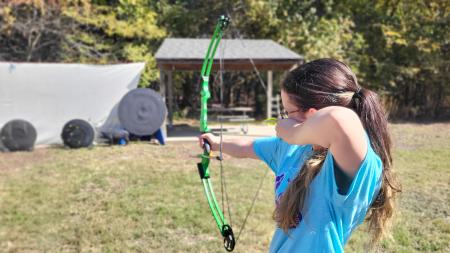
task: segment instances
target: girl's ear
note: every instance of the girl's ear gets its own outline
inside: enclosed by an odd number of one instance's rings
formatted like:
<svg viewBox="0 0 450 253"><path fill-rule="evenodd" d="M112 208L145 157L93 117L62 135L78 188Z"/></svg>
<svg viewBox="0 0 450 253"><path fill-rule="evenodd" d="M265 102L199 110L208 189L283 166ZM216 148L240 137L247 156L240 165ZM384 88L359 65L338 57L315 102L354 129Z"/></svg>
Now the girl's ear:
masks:
<svg viewBox="0 0 450 253"><path fill-rule="evenodd" d="M309 108L305 113L306 118L308 118L315 114L318 110L314 108Z"/></svg>

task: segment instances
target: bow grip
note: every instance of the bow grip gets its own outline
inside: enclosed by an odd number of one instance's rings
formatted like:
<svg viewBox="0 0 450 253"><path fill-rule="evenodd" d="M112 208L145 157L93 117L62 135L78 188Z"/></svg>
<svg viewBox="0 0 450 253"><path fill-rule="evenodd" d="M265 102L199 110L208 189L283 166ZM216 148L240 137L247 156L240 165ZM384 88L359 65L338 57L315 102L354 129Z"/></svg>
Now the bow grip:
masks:
<svg viewBox="0 0 450 253"><path fill-rule="evenodd" d="M211 152L211 145L207 139L203 139L204 145L203 143L203 147L205 154L209 155Z"/></svg>

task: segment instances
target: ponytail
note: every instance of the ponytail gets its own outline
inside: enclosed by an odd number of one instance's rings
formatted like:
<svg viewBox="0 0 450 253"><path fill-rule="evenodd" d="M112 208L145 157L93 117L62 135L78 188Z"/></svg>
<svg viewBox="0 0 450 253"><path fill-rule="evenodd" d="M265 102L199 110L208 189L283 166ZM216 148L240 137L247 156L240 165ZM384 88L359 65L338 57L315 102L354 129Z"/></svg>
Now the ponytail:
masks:
<svg viewBox="0 0 450 253"><path fill-rule="evenodd" d="M378 96L375 92L367 89L362 89L355 92L351 102L353 108L358 115L363 125L369 136L373 149L380 157L383 163L382 180L381 190L369 209L366 220L368 220L369 230L372 234L372 244L377 243L382 237L386 235L390 224L389 222L393 215L395 207L395 198L397 193L401 192L401 188L392 170L391 141L388 129L388 122Z"/></svg>

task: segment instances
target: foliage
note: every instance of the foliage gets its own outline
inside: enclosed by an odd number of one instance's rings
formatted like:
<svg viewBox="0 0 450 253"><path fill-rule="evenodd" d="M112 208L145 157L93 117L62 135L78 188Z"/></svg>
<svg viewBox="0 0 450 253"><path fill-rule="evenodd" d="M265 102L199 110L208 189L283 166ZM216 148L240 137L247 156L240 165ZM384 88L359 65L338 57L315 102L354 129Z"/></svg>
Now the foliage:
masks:
<svg viewBox="0 0 450 253"><path fill-rule="evenodd" d="M274 0L270 1L250 0L211 1L177 0L81 0L77 1L57 0L50 1L38 0L13 0L0 2L0 60L15 61L37 61L107 63L138 61L145 61L147 65L140 85L155 87L159 79L154 54L165 37L209 38L218 16L225 13L232 17L232 24L225 37L240 38L271 39L304 56L306 61L324 57L333 57L348 63L357 74L361 84L381 93L393 117L406 119L425 118L450 118L449 57L448 53L450 36L448 27L450 8L448 1L434 0L427 1L415 0L344 0L340 1L326 0L322 1ZM231 73L225 76L228 90L224 92L225 106L242 103L260 109L262 91L257 75L246 73ZM180 110L195 106L195 77L190 73L179 73L177 77L175 96ZM274 79L279 81L283 73L275 73Z"/></svg>
<svg viewBox="0 0 450 253"><path fill-rule="evenodd" d="M58 60L59 51L61 47L61 41L70 28L67 23L67 20L62 17L60 8L53 5L46 5L42 2L38 1L30 1L27 3L18 3L12 2L6 5L1 3L0 8L0 59L5 60L40 61L54 61Z"/></svg>
<svg viewBox="0 0 450 253"><path fill-rule="evenodd" d="M74 62L91 63L112 63L136 61L146 61L146 68L141 79L141 85L147 86L149 82L157 79L158 73L153 55L158 42L167 35L164 29L156 25L157 14L146 6L146 1L134 1L130 0L110 1L56 1L50 2L41 0L33 1L11 1L0 8L1 19L0 44L5 50L0 51L1 59L5 60Z"/></svg>
<svg viewBox="0 0 450 253"><path fill-rule="evenodd" d="M358 32L362 33L368 44L365 51L368 61L362 67L373 87L386 92L391 100L391 111L395 116L405 118L428 117L426 118L448 117L449 99L448 51L450 34L446 26L449 21L450 5L445 1L436 0L430 1L408 1L404 0L396 1L375 1L371 4L356 0L348 1L344 4L352 7L350 14L355 22Z"/></svg>

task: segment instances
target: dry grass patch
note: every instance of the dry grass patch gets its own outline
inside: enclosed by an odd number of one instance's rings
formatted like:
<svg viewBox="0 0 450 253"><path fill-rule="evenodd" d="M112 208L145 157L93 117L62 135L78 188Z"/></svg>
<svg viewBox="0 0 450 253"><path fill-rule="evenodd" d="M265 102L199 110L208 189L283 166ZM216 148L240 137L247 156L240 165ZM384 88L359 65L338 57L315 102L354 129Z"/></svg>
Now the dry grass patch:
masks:
<svg viewBox="0 0 450 253"><path fill-rule="evenodd" d="M196 143L171 143L161 146L144 143L134 143L128 146L98 147L91 149L70 150L60 148L38 149L33 152L0 154L0 252L224 252L219 234L209 211L197 171L199 149ZM395 168L403 185L403 192L401 196L392 240L383 241L382 252L449 252L450 230L449 206L450 196L450 124L392 124L391 128L395 143L394 156ZM260 161L231 159L227 158L224 163L234 231L238 232L262 176L267 169ZM269 175L264 181L262 190L236 248L236 252L267 252L274 227L271 217L273 209L273 176ZM346 252L366 252L367 234L362 226L351 238L346 248ZM220 201L220 178L218 161L211 164L213 185Z"/></svg>

